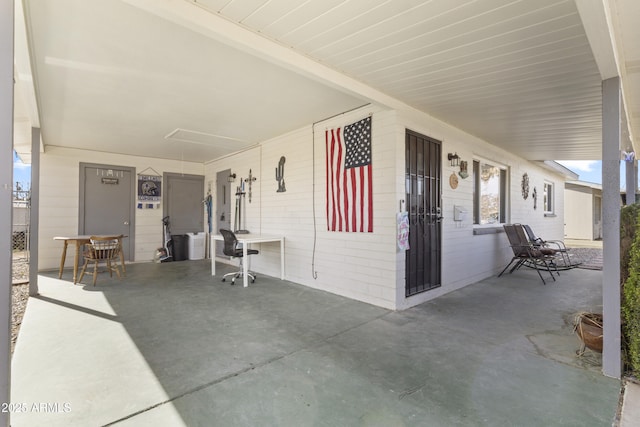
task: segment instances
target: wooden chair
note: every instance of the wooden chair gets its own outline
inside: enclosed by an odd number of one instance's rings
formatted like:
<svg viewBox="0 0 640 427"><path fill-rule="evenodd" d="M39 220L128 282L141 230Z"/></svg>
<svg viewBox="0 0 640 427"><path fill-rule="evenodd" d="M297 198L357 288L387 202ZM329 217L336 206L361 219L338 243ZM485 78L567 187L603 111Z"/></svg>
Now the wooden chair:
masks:
<svg viewBox="0 0 640 427"><path fill-rule="evenodd" d="M93 286L95 286L97 278L99 264L103 262L112 278L114 270L120 280L121 274L118 264L122 248L121 243L121 236L91 236L90 243L85 244L83 254L85 261L80 275L79 282L81 281L90 262L94 262L93 281Z"/></svg>

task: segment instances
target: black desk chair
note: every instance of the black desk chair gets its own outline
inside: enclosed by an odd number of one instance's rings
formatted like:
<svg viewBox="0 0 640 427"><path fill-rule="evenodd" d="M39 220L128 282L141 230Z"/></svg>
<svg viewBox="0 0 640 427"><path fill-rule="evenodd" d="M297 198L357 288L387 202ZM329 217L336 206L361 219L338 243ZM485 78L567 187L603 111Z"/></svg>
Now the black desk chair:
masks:
<svg viewBox="0 0 640 427"><path fill-rule="evenodd" d="M238 272L227 273L223 276L222 281L226 281L227 276L233 276L231 281L233 285L236 279L243 276L243 251L242 247L238 247L238 241L235 235L232 231L224 229L219 229L220 232L224 239L224 244L223 253L228 256L240 258L240 268ZM254 249L247 249L247 255L254 255L259 253L259 251ZM255 273L248 272L247 274L253 284L255 281Z"/></svg>

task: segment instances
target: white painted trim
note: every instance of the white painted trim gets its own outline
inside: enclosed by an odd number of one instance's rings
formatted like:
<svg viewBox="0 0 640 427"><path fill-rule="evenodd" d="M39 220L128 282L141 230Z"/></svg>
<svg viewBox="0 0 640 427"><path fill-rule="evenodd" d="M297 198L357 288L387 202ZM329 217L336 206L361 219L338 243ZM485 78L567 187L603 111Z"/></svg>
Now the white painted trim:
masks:
<svg viewBox="0 0 640 427"><path fill-rule="evenodd" d="M0 99L0 162L0 248L5 248L0 251L0 274L6 279L0 279L1 286L0 291L0 317L0 403L10 403L11 369L11 357L10 352L12 319L11 321L12 244L13 146L13 115L14 93L13 81L14 71L14 0L0 0L0 91L3 95ZM10 414L4 411L0 411L0 425L10 426Z"/></svg>

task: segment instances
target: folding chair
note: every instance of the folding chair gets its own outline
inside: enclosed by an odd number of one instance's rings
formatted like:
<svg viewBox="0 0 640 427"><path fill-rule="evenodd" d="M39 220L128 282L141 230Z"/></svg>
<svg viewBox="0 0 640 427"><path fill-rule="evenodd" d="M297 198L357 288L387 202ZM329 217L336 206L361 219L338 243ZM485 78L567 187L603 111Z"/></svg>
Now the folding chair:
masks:
<svg viewBox="0 0 640 427"><path fill-rule="evenodd" d="M510 273L523 266L534 268L545 285L547 284L541 273L541 269L546 270L555 282L556 279L551 269L554 265L554 260L557 252L553 249L537 247L530 242L524 228L521 224L506 224L503 226L513 252L513 257L507 265L498 276L499 277L513 264Z"/></svg>
<svg viewBox="0 0 640 427"><path fill-rule="evenodd" d="M569 269L574 268L581 264L581 262L573 263L568 249L561 240L545 240L536 236L532 229L529 225L523 225L529 240L534 246L542 248L549 248L553 249L559 254L562 261L562 269ZM557 263L555 267L558 267Z"/></svg>

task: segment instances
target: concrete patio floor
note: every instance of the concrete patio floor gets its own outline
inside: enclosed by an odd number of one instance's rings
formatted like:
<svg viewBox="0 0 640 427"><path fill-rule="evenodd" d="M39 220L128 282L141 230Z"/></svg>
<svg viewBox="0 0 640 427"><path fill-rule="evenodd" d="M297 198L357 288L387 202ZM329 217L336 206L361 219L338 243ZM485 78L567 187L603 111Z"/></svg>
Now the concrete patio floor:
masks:
<svg viewBox="0 0 640 427"><path fill-rule="evenodd" d="M575 356L580 341L571 331L575 312L601 309L601 272L576 269L564 272L557 281L543 286L536 273L525 269L498 278L494 277L408 310L394 312L262 275L249 288L220 282L220 276L211 277L208 261L184 261L171 263L127 265L127 277L120 281L101 274L97 286L71 284L68 271L61 281L54 272L40 275L40 296L30 298L12 362L12 403L24 411L11 414L11 426L525 426L611 426L619 403L620 381L601 376L598 355ZM228 265L218 264L218 273L231 271Z"/></svg>

